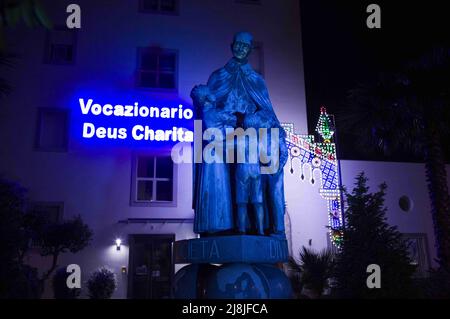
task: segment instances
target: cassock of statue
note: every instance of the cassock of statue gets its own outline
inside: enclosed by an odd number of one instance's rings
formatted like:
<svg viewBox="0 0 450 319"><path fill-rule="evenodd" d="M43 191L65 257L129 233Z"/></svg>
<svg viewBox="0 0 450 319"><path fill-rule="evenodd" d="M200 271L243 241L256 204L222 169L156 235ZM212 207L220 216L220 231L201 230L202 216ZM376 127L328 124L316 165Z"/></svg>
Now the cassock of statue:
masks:
<svg viewBox="0 0 450 319"><path fill-rule="evenodd" d="M216 135L210 135L210 137L204 144L209 144L214 147L208 159L205 154L202 164L195 164L194 169L194 198L193 207L195 211L194 226L194 232L202 234L212 234L232 229L234 227L230 186L230 176L229 167L224 160L224 152L218 154L220 149L225 150L225 127L233 128L236 124L236 117L228 111L218 108L214 96L210 91L208 87L204 85L199 85L194 88L191 93L196 109L197 117L202 119L203 129L208 130L213 134L219 131ZM217 135L222 135L223 139L219 138Z"/></svg>

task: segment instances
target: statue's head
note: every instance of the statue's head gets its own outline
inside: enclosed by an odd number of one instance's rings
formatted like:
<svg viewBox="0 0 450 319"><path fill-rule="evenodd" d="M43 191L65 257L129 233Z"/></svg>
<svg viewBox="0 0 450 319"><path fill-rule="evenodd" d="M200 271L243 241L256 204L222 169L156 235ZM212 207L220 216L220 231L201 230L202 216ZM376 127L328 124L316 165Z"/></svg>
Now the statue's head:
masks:
<svg viewBox="0 0 450 319"><path fill-rule="evenodd" d="M252 49L253 43L253 36L248 32L239 32L234 35L232 46L231 46L234 57L239 60L245 60L250 54Z"/></svg>

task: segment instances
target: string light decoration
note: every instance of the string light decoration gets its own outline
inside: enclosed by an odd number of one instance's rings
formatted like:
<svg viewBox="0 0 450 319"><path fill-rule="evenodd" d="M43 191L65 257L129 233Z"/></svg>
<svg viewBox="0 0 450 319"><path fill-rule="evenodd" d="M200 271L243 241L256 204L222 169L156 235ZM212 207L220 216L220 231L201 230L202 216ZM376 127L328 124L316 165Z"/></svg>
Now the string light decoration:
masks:
<svg viewBox="0 0 450 319"><path fill-rule="evenodd" d="M334 134L334 130L331 127L331 121L326 111L326 108L322 106L320 110L320 114L318 122L316 127L316 131L322 138L325 144L331 144L331 140Z"/></svg>
<svg viewBox="0 0 450 319"><path fill-rule="evenodd" d="M319 119L316 128L316 132L320 135L321 142L315 142L315 135L300 135L295 133L293 124L283 122L282 126L286 132L286 141L289 152L290 168L291 174L294 174L294 162L298 162L300 169L300 179L305 180L309 175L309 182L314 185L317 181L313 178L318 175L320 176L320 188L319 193L327 202L328 220L328 224L330 240L337 248L340 248L343 240L343 219L339 172L339 168L337 160L336 146L333 140L334 132L334 126L327 112L325 107L321 107Z"/></svg>

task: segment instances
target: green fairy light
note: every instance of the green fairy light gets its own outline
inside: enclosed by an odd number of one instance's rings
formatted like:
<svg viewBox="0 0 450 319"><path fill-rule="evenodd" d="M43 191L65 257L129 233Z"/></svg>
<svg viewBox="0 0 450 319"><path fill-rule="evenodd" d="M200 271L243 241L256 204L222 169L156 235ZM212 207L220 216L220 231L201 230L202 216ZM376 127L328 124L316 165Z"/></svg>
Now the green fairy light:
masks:
<svg viewBox="0 0 450 319"><path fill-rule="evenodd" d="M320 111L321 113L319 117L318 123L316 127L316 132L318 132L323 139L325 143L330 143L332 136L333 138L334 132L331 127L331 122L329 116L326 111L326 107L321 107Z"/></svg>

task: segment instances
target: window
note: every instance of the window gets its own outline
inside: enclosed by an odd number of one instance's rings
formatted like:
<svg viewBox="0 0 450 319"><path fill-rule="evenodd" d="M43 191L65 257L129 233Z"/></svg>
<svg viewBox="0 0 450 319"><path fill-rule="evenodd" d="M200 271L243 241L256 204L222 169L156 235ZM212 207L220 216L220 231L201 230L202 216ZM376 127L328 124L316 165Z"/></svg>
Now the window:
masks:
<svg viewBox="0 0 450 319"><path fill-rule="evenodd" d="M173 206L175 203L175 190L176 185L174 181L175 175L175 167L170 156L158 156L143 155L135 157L133 171L132 200L132 204L137 205L157 204L154 206Z"/></svg>
<svg viewBox="0 0 450 319"><path fill-rule="evenodd" d="M411 259L411 264L417 267L415 277L423 277L427 276L427 273L429 269L430 261L429 263L428 244L426 234L421 233L417 234L411 233L413 234L407 233L403 235L407 242L409 255Z"/></svg>
<svg viewBox="0 0 450 319"><path fill-rule="evenodd" d="M35 202L31 204L30 211L31 213L44 218L46 222L53 223L58 223L62 221L64 205L62 202Z"/></svg>
<svg viewBox="0 0 450 319"><path fill-rule="evenodd" d="M260 5L261 4L261 0L235 0L237 3L252 4Z"/></svg>
<svg viewBox="0 0 450 319"><path fill-rule="evenodd" d="M76 38L76 31L60 27L62 28L55 28L54 30L48 31L47 36L45 48L44 62L50 64L58 64L63 65L74 64L75 60Z"/></svg>
<svg viewBox="0 0 450 319"><path fill-rule="evenodd" d="M249 57L249 62L250 64L256 72L262 75L264 75L264 63L263 48L263 44L260 42L254 42L252 51Z"/></svg>
<svg viewBox="0 0 450 319"><path fill-rule="evenodd" d="M413 202L410 197L404 195L399 198L399 206L402 211L407 212L411 212L413 208Z"/></svg>
<svg viewBox="0 0 450 319"><path fill-rule="evenodd" d="M174 50L169 50L157 48L138 48L138 87L147 88L171 90L175 90L177 87L177 52Z"/></svg>
<svg viewBox="0 0 450 319"><path fill-rule="evenodd" d="M37 151L44 151L63 152L67 151L68 139L68 112L66 109L52 108L39 108L38 113L37 128L35 146Z"/></svg>
<svg viewBox="0 0 450 319"><path fill-rule="evenodd" d="M163 14L167 14L178 15L179 11L179 0L140 0L139 5L139 11L145 13Z"/></svg>
<svg viewBox="0 0 450 319"><path fill-rule="evenodd" d="M50 224L59 223L62 221L63 217L64 203L62 202L32 202L29 207L28 212L37 217L34 221L34 223L40 223L34 225L38 225L42 226ZM30 248L35 249L40 247L39 242L33 237L30 242Z"/></svg>

